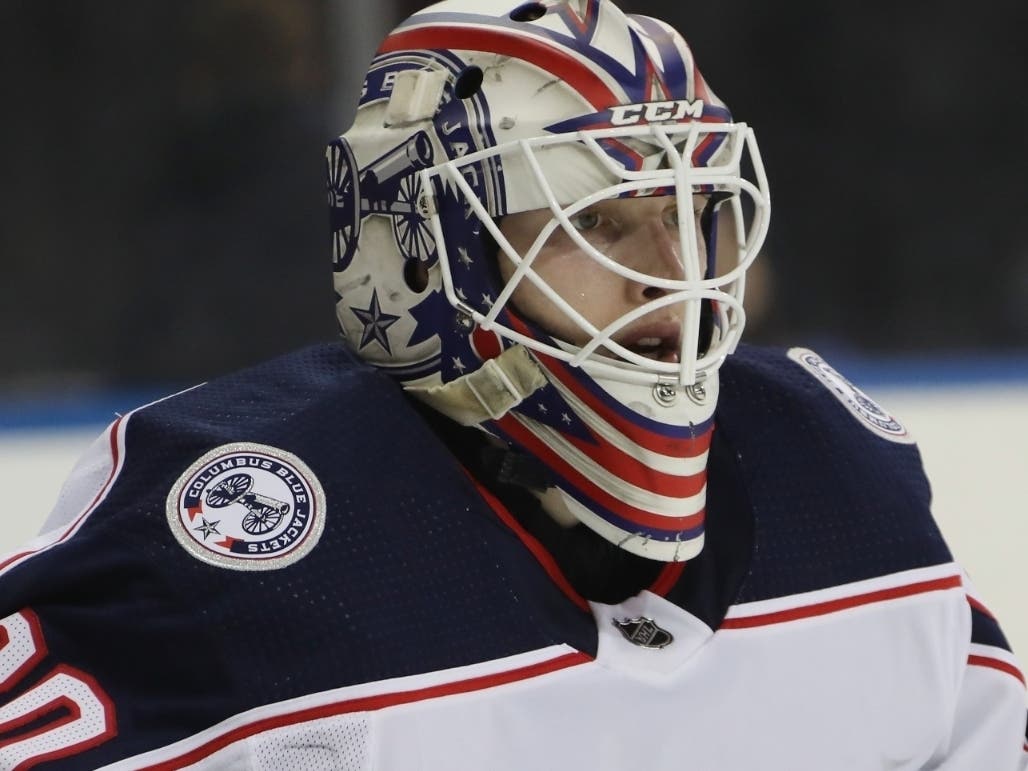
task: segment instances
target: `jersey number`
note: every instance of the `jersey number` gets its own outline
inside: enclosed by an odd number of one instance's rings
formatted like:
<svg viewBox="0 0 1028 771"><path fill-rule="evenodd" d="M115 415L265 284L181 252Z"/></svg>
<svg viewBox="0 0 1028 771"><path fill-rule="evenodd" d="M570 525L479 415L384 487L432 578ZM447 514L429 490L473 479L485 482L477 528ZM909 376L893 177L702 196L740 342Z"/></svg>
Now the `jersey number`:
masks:
<svg viewBox="0 0 1028 771"><path fill-rule="evenodd" d="M46 672L30 687L15 698L0 705L0 768L21 771L45 761L72 755L100 744L116 734L115 710L108 696L89 674L62 664ZM0 620L0 695L22 683L33 669L48 653L39 620L33 611L26 609Z"/></svg>

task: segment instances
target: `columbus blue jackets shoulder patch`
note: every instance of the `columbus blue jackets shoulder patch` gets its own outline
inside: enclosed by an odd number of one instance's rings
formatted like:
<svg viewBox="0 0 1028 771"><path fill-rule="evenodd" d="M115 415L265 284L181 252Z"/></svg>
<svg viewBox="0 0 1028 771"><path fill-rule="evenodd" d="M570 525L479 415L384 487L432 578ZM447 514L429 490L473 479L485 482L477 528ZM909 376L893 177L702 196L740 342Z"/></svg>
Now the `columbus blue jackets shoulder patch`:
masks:
<svg viewBox="0 0 1028 771"><path fill-rule="evenodd" d="M894 417L832 367L821 357L813 351L803 348L793 348L788 351L788 357L801 366L817 379L860 421L871 431L881 437L892 441L911 444L915 441L905 427Z"/></svg>
<svg viewBox="0 0 1028 771"><path fill-rule="evenodd" d="M324 528L326 504L322 485L310 469L295 455L267 445L248 443L221 445L205 454L186 469L168 495L166 508L169 526L178 542L195 557L211 564L238 570L272 570L291 564L308 554L318 541Z"/></svg>

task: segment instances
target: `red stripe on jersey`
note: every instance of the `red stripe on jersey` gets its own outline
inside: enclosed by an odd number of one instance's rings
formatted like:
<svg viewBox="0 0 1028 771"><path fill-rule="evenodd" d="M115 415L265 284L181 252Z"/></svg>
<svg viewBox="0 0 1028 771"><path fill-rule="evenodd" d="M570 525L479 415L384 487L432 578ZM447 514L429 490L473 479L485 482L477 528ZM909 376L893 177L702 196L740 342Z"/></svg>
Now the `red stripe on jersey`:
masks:
<svg viewBox="0 0 1028 771"><path fill-rule="evenodd" d="M428 49L446 49L491 52L524 60L565 81L598 110L606 108L618 103L618 98L606 83L583 62L537 38L500 30L451 26L433 25L395 32L386 38L379 49L379 54L405 50Z"/></svg>
<svg viewBox="0 0 1028 771"><path fill-rule="evenodd" d="M1005 661L981 655L969 655L968 660L968 665L975 666L980 666L994 669L1010 675L1017 679L1023 686L1027 686L1025 677L1017 667Z"/></svg>
<svg viewBox="0 0 1028 771"><path fill-rule="evenodd" d="M951 576L867 593L774 612L749 616L726 618L720 627L724 629L742 629L770 625L823 615L864 605L926 593L960 587L962 584L960 576Z"/></svg>
<svg viewBox="0 0 1028 771"><path fill-rule="evenodd" d="M151 765L139 767L139 771L174 771L198 762L234 743L274 729L320 719L359 712L372 711L415 702L491 688L541 676L570 667L591 662L593 657L575 650L549 660L507 671L417 689L356 698L299 710L285 714L270 716L231 730L175 758Z"/></svg>
<svg viewBox="0 0 1028 771"><path fill-rule="evenodd" d="M687 562L673 562L667 564L661 572L652 586L649 591L660 596L665 596L678 581L685 569Z"/></svg>
<svg viewBox="0 0 1028 771"><path fill-rule="evenodd" d="M36 549L12 554L7 559L0 563L1 572L13 563L46 549L67 539L74 531L79 524L94 508L109 489L118 471L120 455L117 438L119 427L125 416L121 416L109 428L109 442L112 461L112 467L107 479L92 501L74 521L69 525L61 536L40 549Z"/></svg>
<svg viewBox="0 0 1028 771"><path fill-rule="evenodd" d="M521 525L509 511L495 496L476 480L471 478L479 492L489 505L499 517L518 537L530 551L549 576L565 595L580 608L586 612L590 612L589 603L571 585L552 556L538 540L526 530Z"/></svg>
<svg viewBox="0 0 1028 771"><path fill-rule="evenodd" d="M705 510L682 516L658 514L632 506L615 497L595 484L543 442L509 413L496 422L504 431L583 493L620 517L633 523L654 529L675 532L690 530L703 524L705 516Z"/></svg>
<svg viewBox="0 0 1028 771"><path fill-rule="evenodd" d="M483 486L472 478L479 491L503 522L508 525L533 554L551 578L565 594L583 610L590 611L588 601L571 586L553 557L538 540L522 527L505 506ZM667 564L660 572L649 591L660 596L665 596L681 577L687 562L673 562Z"/></svg>

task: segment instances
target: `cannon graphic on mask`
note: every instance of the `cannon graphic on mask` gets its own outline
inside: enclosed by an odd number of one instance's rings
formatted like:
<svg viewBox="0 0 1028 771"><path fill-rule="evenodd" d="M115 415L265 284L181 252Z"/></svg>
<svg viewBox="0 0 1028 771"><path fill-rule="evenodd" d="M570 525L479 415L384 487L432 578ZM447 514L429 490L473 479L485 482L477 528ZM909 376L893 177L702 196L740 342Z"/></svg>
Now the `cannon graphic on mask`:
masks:
<svg viewBox="0 0 1028 771"><path fill-rule="evenodd" d="M253 479L249 474L241 473L227 477L212 488L206 496L206 504L215 508L222 508L235 503L241 503L249 511L244 516L241 523L243 530L252 535L263 535L275 528L290 510L288 503L252 492Z"/></svg>
<svg viewBox="0 0 1028 771"><path fill-rule="evenodd" d="M427 133L421 131L359 171L350 144L342 136L330 144L327 157L328 169L328 196L333 236L334 270L341 271L348 267L357 249L363 219L373 213L390 217L394 237L404 258L428 261L434 258L436 246L428 225L416 210L421 186L415 171L430 167L433 162L432 144Z"/></svg>

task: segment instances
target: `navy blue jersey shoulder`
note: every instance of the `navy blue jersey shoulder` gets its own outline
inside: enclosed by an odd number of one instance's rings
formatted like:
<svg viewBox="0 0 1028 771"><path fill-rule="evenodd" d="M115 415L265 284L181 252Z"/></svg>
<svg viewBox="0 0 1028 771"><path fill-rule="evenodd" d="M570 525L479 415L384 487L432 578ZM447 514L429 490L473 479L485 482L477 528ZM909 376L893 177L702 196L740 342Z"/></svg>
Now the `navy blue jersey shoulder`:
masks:
<svg viewBox="0 0 1028 771"><path fill-rule="evenodd" d="M38 616L50 654L41 668L59 662L87 673L98 681L116 706L120 736L80 757L85 769L171 742L253 707L339 687L465 665L562 643L594 654L596 633L591 617L561 593L513 532L496 517L457 462L421 420L393 381L355 360L338 344L306 349L142 408L127 419L124 466L107 496L75 536L8 571L0 581L3 616L27 607ZM231 570L196 559L171 534L165 507L169 492L193 462L216 447L232 443L253 443L281 449L301 459L323 484L327 506L324 530L316 547L300 561L272 571Z"/></svg>
<svg viewBox="0 0 1028 771"><path fill-rule="evenodd" d="M930 490L916 446L888 440L867 429L828 389L782 351L741 345L721 369L721 393L716 418L717 430L733 451L735 469L711 468L711 474L735 476L735 483L743 488L754 516L753 559L737 600L753 601L803 592L951 561L951 556L930 513ZM711 501L709 517L717 516L717 501Z"/></svg>

